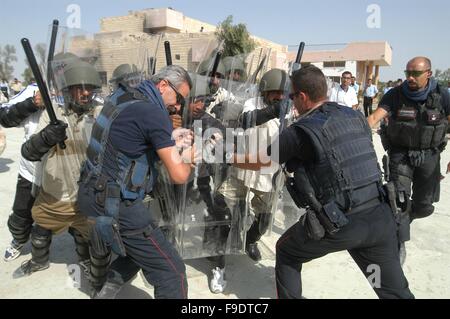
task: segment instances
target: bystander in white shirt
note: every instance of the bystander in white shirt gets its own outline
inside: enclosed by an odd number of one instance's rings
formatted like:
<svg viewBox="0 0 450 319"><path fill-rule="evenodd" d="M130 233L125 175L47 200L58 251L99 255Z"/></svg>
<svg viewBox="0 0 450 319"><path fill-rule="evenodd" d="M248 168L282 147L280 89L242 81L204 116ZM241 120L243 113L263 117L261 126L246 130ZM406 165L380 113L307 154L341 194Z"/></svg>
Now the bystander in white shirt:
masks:
<svg viewBox="0 0 450 319"><path fill-rule="evenodd" d="M343 90L342 85L335 85L331 90L330 96L329 99L331 102L335 102L341 105L343 105L354 108L357 108L358 104L359 104L356 92L355 91L352 87L348 87L347 90Z"/></svg>

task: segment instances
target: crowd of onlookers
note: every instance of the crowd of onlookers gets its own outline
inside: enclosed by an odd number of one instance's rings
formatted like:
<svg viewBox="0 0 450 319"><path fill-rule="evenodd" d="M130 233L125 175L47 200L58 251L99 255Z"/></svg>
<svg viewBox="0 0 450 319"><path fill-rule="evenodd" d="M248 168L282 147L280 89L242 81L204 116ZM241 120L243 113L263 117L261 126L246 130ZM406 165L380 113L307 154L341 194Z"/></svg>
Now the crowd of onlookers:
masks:
<svg viewBox="0 0 450 319"><path fill-rule="evenodd" d="M391 89L402 84L404 80L400 79L396 81L388 81L381 91L377 85L373 83L373 79L368 78L365 85L360 85L356 82L356 78L350 71L345 71L342 75L340 85L334 85L331 89L329 98L330 100L357 110L361 110L367 118L373 111L373 104L375 104L376 99L381 97L380 92L384 95ZM450 91L450 81L449 83L449 93ZM361 103L362 101L362 109L360 109Z"/></svg>
<svg viewBox="0 0 450 319"><path fill-rule="evenodd" d="M9 82L5 79L0 80L0 103L5 103L12 97L16 95L22 91L23 87L23 85L21 81L19 81L16 77L12 82L8 83Z"/></svg>

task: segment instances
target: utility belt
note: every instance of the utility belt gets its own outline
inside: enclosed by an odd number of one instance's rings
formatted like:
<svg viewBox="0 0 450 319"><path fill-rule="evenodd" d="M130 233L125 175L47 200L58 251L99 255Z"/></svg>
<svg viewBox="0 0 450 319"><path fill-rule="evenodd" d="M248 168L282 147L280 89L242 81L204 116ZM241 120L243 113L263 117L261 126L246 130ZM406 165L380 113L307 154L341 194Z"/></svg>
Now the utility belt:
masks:
<svg viewBox="0 0 450 319"><path fill-rule="evenodd" d="M99 176L95 174L92 165L90 168L87 160L83 165L80 176L80 182L92 191L95 203L104 214L91 218L92 226L90 234L90 238L93 246L96 251L101 254L105 254L112 249L117 254L121 256L126 256L126 250L121 237L135 236L141 234L145 234L153 231L154 227L150 225L134 230L121 230L119 224L119 216L120 206L122 202L131 206L132 201L123 201L121 195L121 188L119 184L111 180L111 178L104 175Z"/></svg>
<svg viewBox="0 0 450 319"><path fill-rule="evenodd" d="M308 194L303 194L299 192L294 178L289 177L286 182L286 186L294 201L299 208L306 208L307 212L302 218L301 221L305 227L309 238L315 240L320 240L324 237L326 233L330 235L334 235L350 222L347 217L374 208L384 202L384 194L380 193L383 191L377 191L377 197L353 207L349 211L345 212L340 209L335 200L323 205L319 202L315 196L312 189Z"/></svg>

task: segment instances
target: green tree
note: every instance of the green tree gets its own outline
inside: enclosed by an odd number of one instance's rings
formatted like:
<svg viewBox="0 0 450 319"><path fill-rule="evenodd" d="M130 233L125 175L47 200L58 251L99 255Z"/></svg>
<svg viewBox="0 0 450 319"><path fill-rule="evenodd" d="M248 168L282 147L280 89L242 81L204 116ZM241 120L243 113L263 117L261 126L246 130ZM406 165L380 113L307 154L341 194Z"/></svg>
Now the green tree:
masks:
<svg viewBox="0 0 450 319"><path fill-rule="evenodd" d="M27 68L23 71L22 76L23 79L26 84L30 84L31 80L34 79L34 76L31 69L28 64L28 62L25 58L25 62L27 66Z"/></svg>
<svg viewBox="0 0 450 319"><path fill-rule="evenodd" d="M216 36L219 42L224 41L224 49L223 56L234 56L245 53L248 53L252 51L256 48L256 42L251 38L249 33L245 24L241 23L233 26L233 16L229 15L223 22L219 23L216 33Z"/></svg>
<svg viewBox="0 0 450 319"><path fill-rule="evenodd" d="M44 78L45 78L46 63L46 45L42 43L39 43L35 46L34 51L38 65ZM26 84L30 84L32 79L34 79L34 76L30 67L27 59L25 59L25 64L26 62L27 67L22 74L23 79Z"/></svg>
<svg viewBox="0 0 450 319"><path fill-rule="evenodd" d="M450 68L445 71L441 71L440 69L436 69L434 76L440 84L444 86L444 87L448 87L447 86L450 81Z"/></svg>
<svg viewBox="0 0 450 319"><path fill-rule="evenodd" d="M16 52L16 50L14 46L10 45L5 45L4 47L0 46L0 78L8 80L12 79L14 70L12 63L17 61Z"/></svg>

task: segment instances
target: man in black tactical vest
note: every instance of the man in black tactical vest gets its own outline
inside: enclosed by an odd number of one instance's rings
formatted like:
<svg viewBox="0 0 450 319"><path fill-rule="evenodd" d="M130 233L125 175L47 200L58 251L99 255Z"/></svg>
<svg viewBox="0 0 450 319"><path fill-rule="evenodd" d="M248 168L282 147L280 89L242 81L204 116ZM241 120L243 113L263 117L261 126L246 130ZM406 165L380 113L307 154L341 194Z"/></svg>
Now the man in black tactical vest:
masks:
<svg viewBox="0 0 450 319"><path fill-rule="evenodd" d="M371 131L362 114L350 108L327 101L327 84L324 75L317 67L307 66L293 73L291 77L292 89L290 96L300 116L299 120L282 132L278 138L279 154L275 150L276 142L270 146L268 151L273 161L286 165L287 171L294 173L294 178L289 178L287 187L298 206L306 208L307 212L303 218L283 234L276 246L276 277L277 293L279 298L302 298L301 268L304 263L337 251L347 250L371 284L376 294L381 298L414 298L408 287L408 283L403 273L399 260L395 221L391 210L387 203L381 182L381 175L371 137ZM233 164L239 167L256 170L266 165L261 162L262 154L256 159L247 154L245 164Z"/></svg>
<svg viewBox="0 0 450 319"><path fill-rule="evenodd" d="M413 220L430 216L434 210L433 202L439 202L441 173L440 168L440 154L447 144L446 135L450 118L450 101L447 89L438 85L436 80L432 77L431 62L427 57L416 57L408 62L405 73L406 79L403 84L387 92L381 100L377 109L368 119L369 125L373 127L384 118L388 118L388 124L383 127L381 131L382 140L389 157L387 173L390 179L394 182L399 199L404 198L399 216L404 216L398 221L399 225L399 237L401 244L410 239L409 225ZM405 249L401 249L403 260L406 255Z"/></svg>

